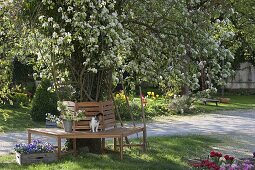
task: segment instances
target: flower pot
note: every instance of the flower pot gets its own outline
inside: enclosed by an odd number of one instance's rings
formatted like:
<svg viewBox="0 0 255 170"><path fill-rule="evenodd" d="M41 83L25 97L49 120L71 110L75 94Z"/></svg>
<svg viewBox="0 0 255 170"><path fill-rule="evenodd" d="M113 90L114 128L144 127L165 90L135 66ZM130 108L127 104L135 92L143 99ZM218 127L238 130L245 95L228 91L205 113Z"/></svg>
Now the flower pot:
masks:
<svg viewBox="0 0 255 170"><path fill-rule="evenodd" d="M55 122L50 121L46 120L46 128L57 128L57 123Z"/></svg>
<svg viewBox="0 0 255 170"><path fill-rule="evenodd" d="M29 164L42 162L47 163L57 161L57 158L56 153L52 152L48 153L30 153L32 154L20 153L16 152L16 162L21 165L25 164Z"/></svg>
<svg viewBox="0 0 255 170"><path fill-rule="evenodd" d="M71 120L63 120L63 124L65 132L72 132L73 121Z"/></svg>

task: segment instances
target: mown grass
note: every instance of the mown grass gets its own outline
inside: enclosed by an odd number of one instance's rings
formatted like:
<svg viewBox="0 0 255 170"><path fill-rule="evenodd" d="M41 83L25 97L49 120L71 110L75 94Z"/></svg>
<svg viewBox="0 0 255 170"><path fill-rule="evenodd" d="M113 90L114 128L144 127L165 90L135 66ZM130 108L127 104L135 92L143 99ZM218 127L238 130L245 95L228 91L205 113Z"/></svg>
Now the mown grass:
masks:
<svg viewBox="0 0 255 170"><path fill-rule="evenodd" d="M186 112L179 116L187 115L191 115L203 113L207 113L220 111L229 110L246 109L250 109L255 108L255 95L228 95L223 97L228 98L230 98L230 103L226 104L227 103L218 103L217 107L215 103L209 102L205 105L202 101L198 100L194 102L195 109L191 110L190 112ZM154 118L160 116L170 116L173 114L178 114L174 111L168 108L171 102L171 100L166 100L163 98L158 98L154 100L152 99L147 99L147 104L145 108L145 113L147 118L149 119ZM139 98L135 98L135 102L139 104L140 100ZM213 99L217 99L221 97L220 96L215 96L211 98ZM141 115L141 110L137 110L137 115Z"/></svg>
<svg viewBox="0 0 255 170"><path fill-rule="evenodd" d="M41 127L45 124L43 122L41 123L36 122L32 121L31 117L29 113L29 108L27 107L16 107L0 105L0 134L1 132L16 131L22 131L30 127Z"/></svg>
<svg viewBox="0 0 255 170"><path fill-rule="evenodd" d="M23 166L16 164L15 159L15 155L0 156L0 169L12 170L13 169L46 170L53 169L70 170L93 169L110 169L108 170L117 169L130 170L134 169L138 170L139 169L143 170L144 169L173 170L185 170L189 168L187 163L187 159L192 158L198 158L202 155L206 156L210 150L212 145L220 143L221 141L210 137L200 136L189 136L185 137L152 137L148 138L149 145L147 153L141 153L139 148L127 149L124 153L124 160L120 160L117 153L112 153L101 155L86 153L80 154L76 157L69 155L54 163L48 164L43 163Z"/></svg>
<svg viewBox="0 0 255 170"><path fill-rule="evenodd" d="M255 95L247 95L243 96L239 95L230 95L226 96L223 97L227 98L230 98L230 102L229 104L219 103L217 107L215 103L209 103L206 105L205 106L202 102L198 101L195 104L196 108L199 113L204 112L204 113L217 111L228 110L245 109L250 109L255 108ZM218 98L217 96L213 98Z"/></svg>

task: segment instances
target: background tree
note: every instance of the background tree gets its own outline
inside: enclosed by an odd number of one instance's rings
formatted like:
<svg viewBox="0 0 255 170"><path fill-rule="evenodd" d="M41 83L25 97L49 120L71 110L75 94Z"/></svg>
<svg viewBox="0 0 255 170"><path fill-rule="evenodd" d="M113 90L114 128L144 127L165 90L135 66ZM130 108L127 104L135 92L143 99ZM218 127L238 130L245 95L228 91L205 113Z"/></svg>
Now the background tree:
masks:
<svg viewBox="0 0 255 170"><path fill-rule="evenodd" d="M12 21L15 17L11 11L11 9L15 9L14 8L11 3L7 2L9 1L3 1L5 2L0 2L0 73L1 71L0 78L0 102L3 103L11 103L10 96L9 97L10 92L11 74L11 61L12 53L11 49L14 45L15 39L16 38L15 33L14 25Z"/></svg>
<svg viewBox="0 0 255 170"><path fill-rule="evenodd" d="M223 22L228 26L228 18L233 12L226 1L177 1L162 1L122 1L118 3L130 14L124 21L124 26L129 32L134 42L131 49L131 55L126 60L126 65L121 68L130 73L131 77L138 74L143 80L158 83L168 87L176 86L186 94L189 91L193 91L200 88L199 80L201 75L199 63L206 63L204 66L206 88L208 92L216 90L217 85L223 85L227 77L231 76L231 63L233 56L231 52L222 42L227 38L231 38L233 34L229 29L221 30L220 34L217 29L223 25L213 21L222 13L226 14ZM225 34L229 36L221 36Z"/></svg>
<svg viewBox="0 0 255 170"><path fill-rule="evenodd" d="M232 0L231 2L235 12L230 18L230 19L235 30L235 37L234 41L230 42L232 43L232 47L236 49L235 52L235 62L233 63L235 68L239 68L240 63L247 61L252 63L255 64L254 59L255 51L254 53L255 45L254 47L255 35L254 37L255 33L254 31L255 27L255 19L254 14L255 16L254 10L255 2L251 0L244 0L238 1Z"/></svg>

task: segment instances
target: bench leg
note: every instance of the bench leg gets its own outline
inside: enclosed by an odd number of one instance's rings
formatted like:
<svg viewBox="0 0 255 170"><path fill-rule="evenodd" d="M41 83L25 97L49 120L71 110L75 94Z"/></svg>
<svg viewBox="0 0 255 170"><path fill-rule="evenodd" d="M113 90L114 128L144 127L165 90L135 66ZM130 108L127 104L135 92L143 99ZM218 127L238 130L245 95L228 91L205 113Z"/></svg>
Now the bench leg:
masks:
<svg viewBox="0 0 255 170"><path fill-rule="evenodd" d="M123 137L122 135L119 139L120 143L120 159L123 160Z"/></svg>
<svg viewBox="0 0 255 170"><path fill-rule="evenodd" d="M57 158L59 159L61 155L60 156L61 152L61 138L59 136L57 139L58 146L57 151Z"/></svg>
<svg viewBox="0 0 255 170"><path fill-rule="evenodd" d="M116 147L117 143L117 139L115 138L113 139L114 145L114 151L118 150L117 149L117 145Z"/></svg>
<svg viewBox="0 0 255 170"><path fill-rule="evenodd" d="M216 102L216 106L218 106L218 102Z"/></svg>
<svg viewBox="0 0 255 170"><path fill-rule="evenodd" d="M146 137L146 132L147 131L143 130L143 150L145 153L146 149L146 142L147 144Z"/></svg>
<svg viewBox="0 0 255 170"><path fill-rule="evenodd" d="M105 138L102 138L101 143L102 154L103 153L105 153Z"/></svg>
<svg viewBox="0 0 255 170"><path fill-rule="evenodd" d="M77 141L75 137L73 140L73 149L74 155L77 155Z"/></svg>
<svg viewBox="0 0 255 170"><path fill-rule="evenodd" d="M28 132L28 144L31 143L31 134L32 133Z"/></svg>

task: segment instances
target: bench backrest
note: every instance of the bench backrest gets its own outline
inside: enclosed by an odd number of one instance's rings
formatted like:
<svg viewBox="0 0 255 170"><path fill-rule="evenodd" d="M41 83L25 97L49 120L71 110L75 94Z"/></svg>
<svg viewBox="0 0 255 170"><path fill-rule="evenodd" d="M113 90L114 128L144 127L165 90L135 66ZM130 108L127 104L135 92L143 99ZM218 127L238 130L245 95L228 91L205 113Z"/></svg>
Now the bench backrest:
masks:
<svg viewBox="0 0 255 170"><path fill-rule="evenodd" d="M82 110L85 111L86 118L83 120L82 120L75 122L74 123L73 129L76 130L90 130L89 124L91 120L92 117L98 115L99 117L100 122L99 127L100 130L106 130L104 129L114 128L116 125L115 114L114 109L114 105L112 101L98 102L81 102L77 103L66 101L65 104L67 105L68 109L78 111L78 110Z"/></svg>

